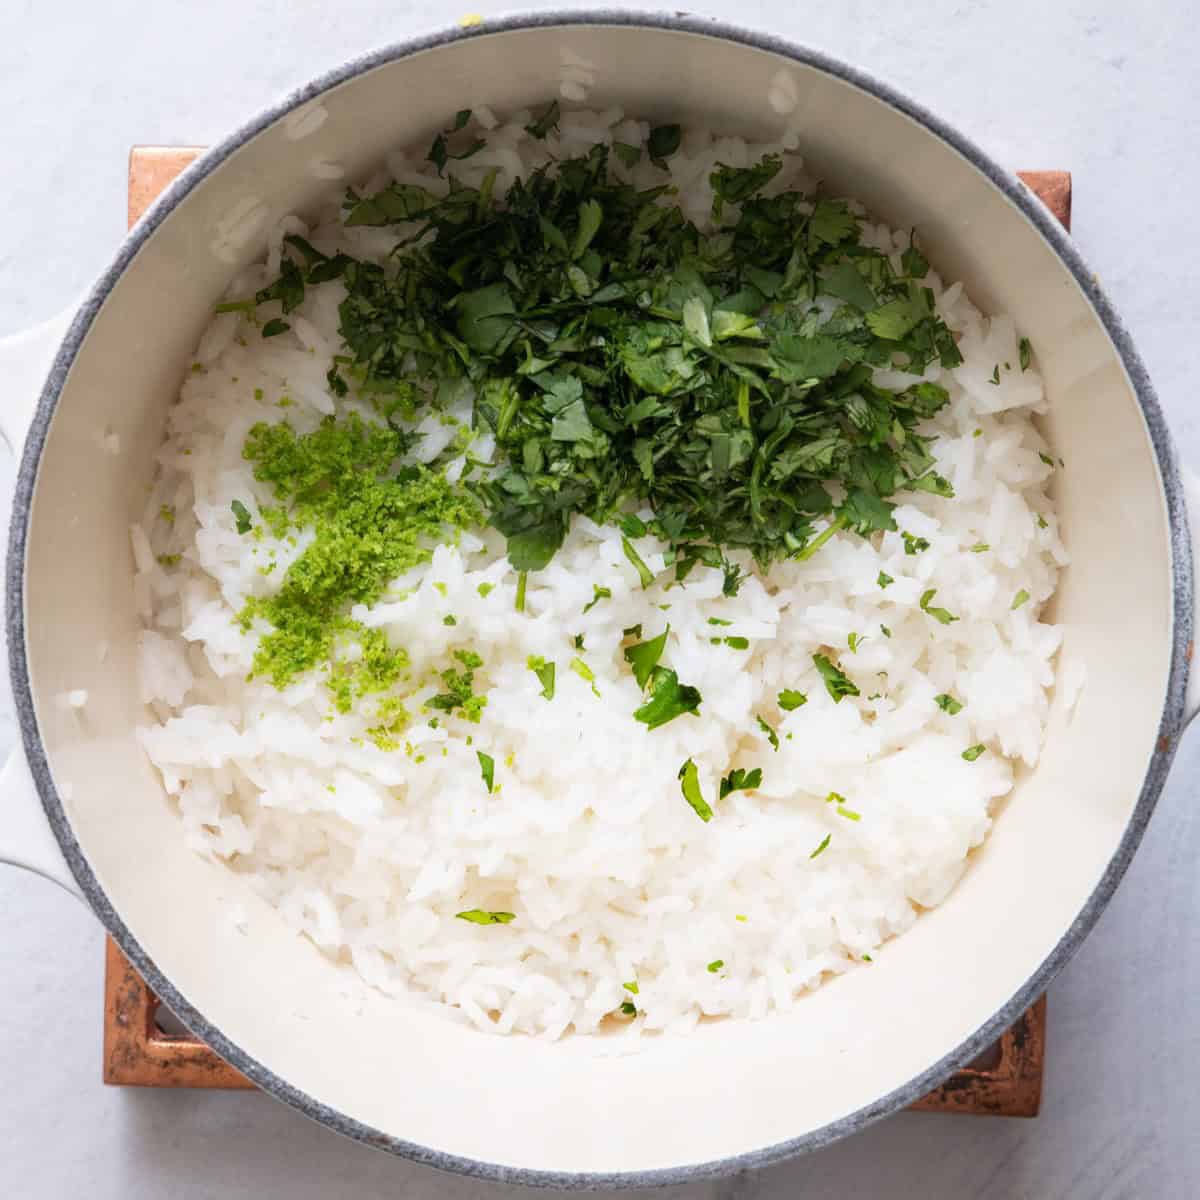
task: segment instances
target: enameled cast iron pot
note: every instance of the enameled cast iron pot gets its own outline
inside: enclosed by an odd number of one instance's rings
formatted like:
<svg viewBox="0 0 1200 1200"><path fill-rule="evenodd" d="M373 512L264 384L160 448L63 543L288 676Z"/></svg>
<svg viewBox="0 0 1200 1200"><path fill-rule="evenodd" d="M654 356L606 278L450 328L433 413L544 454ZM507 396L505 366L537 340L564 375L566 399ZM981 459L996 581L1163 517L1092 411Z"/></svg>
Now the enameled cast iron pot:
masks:
<svg viewBox="0 0 1200 1200"><path fill-rule="evenodd" d="M1193 559L1181 479L1156 399L1127 333L1069 239L1020 182L934 116L849 66L779 40L692 18L600 12L519 17L408 41L347 64L257 116L188 169L139 223L78 311L2 345L3 425L21 456L7 567L7 623L12 680L23 743L0 780L3 857L41 871L81 893L159 995L206 1042L268 1092L336 1130L421 1162L495 1179L578 1187L675 1182L773 1161L820 1146L908 1103L979 1052L1038 995L1096 921L1138 845L1193 701L1186 694L1193 621ZM374 994L360 1012L342 997L333 967L225 870L192 854L133 733L139 717L128 525L141 508L165 419L199 336L232 272L261 253L266 225L331 189L329 162L355 180L393 145L427 141L453 111L482 103L504 110L586 95L587 104L769 139L794 129L815 174L899 228L917 227L943 277L963 280L984 310L1009 312L1034 339L1051 402L1043 430L1064 463L1054 496L1071 556L1050 615L1066 628L1060 666L1087 674L1075 711L1056 698L1041 765L1023 776L955 893L863 969L831 981L782 1018L708 1023L686 1038L650 1039L638 1054L615 1055L605 1038L497 1038ZM89 693L82 715L61 700L74 688ZM235 901L250 915L244 933L227 916Z"/></svg>

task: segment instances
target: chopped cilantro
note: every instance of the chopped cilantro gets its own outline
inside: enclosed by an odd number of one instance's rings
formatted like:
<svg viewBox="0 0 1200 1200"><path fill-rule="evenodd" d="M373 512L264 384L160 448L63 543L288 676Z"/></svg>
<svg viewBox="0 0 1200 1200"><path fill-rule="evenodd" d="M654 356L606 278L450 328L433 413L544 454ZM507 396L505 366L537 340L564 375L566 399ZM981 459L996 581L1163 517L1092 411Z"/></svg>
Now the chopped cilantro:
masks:
<svg viewBox="0 0 1200 1200"><path fill-rule="evenodd" d="M165 567L172 567L177 565L181 560L181 554L176 553L172 554L161 554L156 557L156 561L161 565Z"/></svg>
<svg viewBox="0 0 1200 1200"><path fill-rule="evenodd" d="M632 1002L627 1000L622 1002L618 1010L624 1015L632 1017L636 1015L637 1011L636 1007Z"/></svg>
<svg viewBox="0 0 1200 1200"><path fill-rule="evenodd" d="M176 515L175 510L172 506L163 504L159 510L159 518L169 524L174 524Z"/></svg>
<svg viewBox="0 0 1200 1200"><path fill-rule="evenodd" d="M894 582L894 578L888 574L882 571L880 571L877 577L877 584L882 589L886 589L890 584Z"/></svg>
<svg viewBox="0 0 1200 1200"><path fill-rule="evenodd" d="M613 592L608 588L597 585L593 585L593 599L582 609L585 614L603 599L611 598Z"/></svg>
<svg viewBox="0 0 1200 1200"><path fill-rule="evenodd" d="M1040 529L1044 529L1048 527L1048 523L1043 515L1039 513L1037 516L1037 524Z"/></svg>
<svg viewBox="0 0 1200 1200"><path fill-rule="evenodd" d="M286 322L279 318L274 318L267 321L262 328L261 335L264 339L280 335L291 329L290 323Z"/></svg>
<svg viewBox="0 0 1200 1200"><path fill-rule="evenodd" d="M707 964L706 969L709 973L717 974L725 965L723 960L718 959L712 961Z"/></svg>
<svg viewBox="0 0 1200 1200"><path fill-rule="evenodd" d="M487 582L483 582L478 585L477 592L481 598L486 598L494 588L495 585Z"/></svg>
<svg viewBox="0 0 1200 1200"><path fill-rule="evenodd" d="M731 636L723 638L724 644L734 649L741 650L747 650L750 644L747 638L739 636ZM721 641L722 639L715 639L714 640Z"/></svg>
<svg viewBox="0 0 1200 1200"><path fill-rule="evenodd" d="M653 730L681 715L697 713L702 699L700 692L692 686L680 684L676 671L655 666L650 675L650 698L634 712L634 718Z"/></svg>
<svg viewBox="0 0 1200 1200"><path fill-rule="evenodd" d="M425 707L445 712L451 715L455 713L472 723L479 723L483 709L487 703L487 697L473 694L474 673L484 662L475 652L458 650L452 656L465 668L460 671L452 667L440 673L440 679L446 691L435 695L425 702Z"/></svg>
<svg viewBox="0 0 1200 1200"><path fill-rule="evenodd" d="M726 620L714 617L710 617L707 621L709 625L726 627L732 625L731 621Z"/></svg>
<svg viewBox="0 0 1200 1200"><path fill-rule="evenodd" d="M1030 598L1030 594L1026 589L1022 588L1015 595L1010 606L1010 610L1016 610L1026 603Z"/></svg>
<svg viewBox="0 0 1200 1200"><path fill-rule="evenodd" d="M639 986L636 980L624 983L621 986L626 990L635 995L639 994Z"/></svg>
<svg viewBox="0 0 1200 1200"><path fill-rule="evenodd" d="M999 364L996 364L992 374L989 379L989 382L993 385L998 386L1000 382L1000 369Z"/></svg>
<svg viewBox="0 0 1200 1200"><path fill-rule="evenodd" d="M639 687L644 690L663 653L670 630L669 624L659 636L649 641L639 643L625 648L623 652L624 659L630 664ZM641 636L641 627L637 626L625 631L627 636Z"/></svg>
<svg viewBox="0 0 1200 1200"><path fill-rule="evenodd" d="M237 533L244 535L250 531L252 524L251 516L247 507L239 499L234 499L231 503L231 509L235 517Z"/></svg>
<svg viewBox="0 0 1200 1200"><path fill-rule="evenodd" d="M457 618L452 614L448 614L443 617L443 624L446 626L457 626Z"/></svg>
<svg viewBox="0 0 1200 1200"><path fill-rule="evenodd" d="M1039 457L1044 464L1052 468L1054 467L1054 460L1048 455L1045 452L1039 451Z"/></svg>
<svg viewBox="0 0 1200 1200"><path fill-rule="evenodd" d="M570 661L569 666L572 671L589 684L594 695L599 697L600 693L595 683L595 675L589 666L580 657L575 657Z"/></svg>
<svg viewBox="0 0 1200 1200"><path fill-rule="evenodd" d="M635 637L640 638L643 636L642 623L632 626L624 628L622 632L622 637Z"/></svg>
<svg viewBox="0 0 1200 1200"><path fill-rule="evenodd" d="M794 689L784 689L778 693L778 705L785 711L793 711L808 702L806 694Z"/></svg>
<svg viewBox="0 0 1200 1200"><path fill-rule="evenodd" d="M968 762L974 762L985 752L986 748L984 744L977 744L963 751L961 757Z"/></svg>
<svg viewBox="0 0 1200 1200"><path fill-rule="evenodd" d="M668 169L666 159L677 152L681 143L682 132L679 124L669 124L651 128L647 143L647 152L652 163L664 171Z"/></svg>
<svg viewBox="0 0 1200 1200"><path fill-rule="evenodd" d="M515 920L515 913L503 911L490 911L478 909L472 909L456 913L456 918L464 920L477 925L485 925L506 924Z"/></svg>
<svg viewBox="0 0 1200 1200"><path fill-rule="evenodd" d="M494 789L494 759L486 753L477 750L476 752L484 785L490 795Z"/></svg>
<svg viewBox="0 0 1200 1200"><path fill-rule="evenodd" d="M836 814L852 821L861 821L861 814L840 804L836 809Z"/></svg>
<svg viewBox="0 0 1200 1200"><path fill-rule="evenodd" d="M907 532L902 533L906 555L913 556L930 548L930 544L928 540L922 537L915 536Z"/></svg>
<svg viewBox="0 0 1200 1200"><path fill-rule="evenodd" d="M631 168L635 166L640 162L642 155L641 149L627 143L613 141L612 148L617 157L626 167Z"/></svg>
<svg viewBox="0 0 1200 1200"><path fill-rule="evenodd" d="M943 625L947 625L960 619L944 608L931 606L931 602L936 594L937 589L927 589L920 597L919 606L925 612Z"/></svg>
<svg viewBox="0 0 1200 1200"><path fill-rule="evenodd" d="M1031 354L1032 350L1030 341L1026 336L1019 339L1018 347L1019 351L1019 365L1022 372L1026 371L1030 365L1031 361Z"/></svg>
<svg viewBox="0 0 1200 1200"><path fill-rule="evenodd" d="M815 849L809 855L810 859L814 859L824 852L830 843L832 837L828 833Z"/></svg>
<svg viewBox="0 0 1200 1200"><path fill-rule="evenodd" d="M681 767L678 774L681 784L681 791L686 801L701 820L707 823L713 818L713 812L711 808L703 798L700 787L697 767L690 757Z"/></svg>
<svg viewBox="0 0 1200 1200"><path fill-rule="evenodd" d="M573 645L575 649L581 652L585 650L585 637L581 634L576 634L573 638Z"/></svg>
<svg viewBox="0 0 1200 1200"><path fill-rule="evenodd" d="M885 637L890 638L893 636L891 630L888 626L884 624L880 624L880 628L881 632Z"/></svg>
<svg viewBox="0 0 1200 1200"><path fill-rule="evenodd" d="M541 696L547 700L552 700L555 693L556 664L552 661L548 661L540 656L528 656L527 661L527 667L535 674L542 686Z"/></svg>
<svg viewBox="0 0 1200 1200"><path fill-rule="evenodd" d="M774 751L778 751L780 744L778 735L774 728L765 721L761 716L756 716L757 725L767 738Z"/></svg>
<svg viewBox="0 0 1200 1200"><path fill-rule="evenodd" d="M990 544L983 542L978 542L970 547L971 553L982 553L990 550Z"/></svg>
<svg viewBox="0 0 1200 1200"><path fill-rule="evenodd" d="M866 639L853 632L848 635L848 647L851 652L856 652L858 648Z"/></svg>
<svg viewBox="0 0 1200 1200"><path fill-rule="evenodd" d="M948 693L943 693L935 696L935 702L940 709L950 715L956 715L963 709L963 704Z"/></svg>
<svg viewBox="0 0 1200 1200"><path fill-rule="evenodd" d="M813 655L812 659L825 684L827 691L835 703L839 703L845 696L860 696L859 688L826 656L818 653Z"/></svg>
<svg viewBox="0 0 1200 1200"><path fill-rule="evenodd" d="M556 99L547 108L540 117L524 128L535 139L544 140L552 129L557 129L560 116L560 107Z"/></svg>
<svg viewBox="0 0 1200 1200"><path fill-rule="evenodd" d="M525 612L526 593L528 574L525 570L518 573L518 579L515 600L515 610L519 612Z"/></svg>
<svg viewBox="0 0 1200 1200"><path fill-rule="evenodd" d="M654 583L654 574L649 569L628 537L622 536L622 548L626 557L635 568L639 576L643 590L649 587Z"/></svg>
<svg viewBox="0 0 1200 1200"><path fill-rule="evenodd" d="M747 771L737 767L721 780L719 787L719 799L723 799L735 790L753 790L759 787L762 781L762 769L757 767Z"/></svg>

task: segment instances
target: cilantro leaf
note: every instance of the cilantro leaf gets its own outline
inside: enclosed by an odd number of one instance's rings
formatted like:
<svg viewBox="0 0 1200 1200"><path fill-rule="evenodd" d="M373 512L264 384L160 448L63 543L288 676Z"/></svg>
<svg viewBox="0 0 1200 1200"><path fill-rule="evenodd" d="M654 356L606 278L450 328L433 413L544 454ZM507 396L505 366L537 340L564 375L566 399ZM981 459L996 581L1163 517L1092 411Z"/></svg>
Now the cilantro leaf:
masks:
<svg viewBox="0 0 1200 1200"><path fill-rule="evenodd" d="M763 775L762 769L757 767L747 771L740 768L735 768L721 780L719 787L719 799L724 799L732 792L738 790L754 790L761 785Z"/></svg>
<svg viewBox="0 0 1200 1200"><path fill-rule="evenodd" d="M632 145L615 140L612 145L613 151L624 165L631 169L641 160L642 154L641 149Z"/></svg>
<svg viewBox="0 0 1200 1200"><path fill-rule="evenodd" d="M552 129L557 129L560 117L560 106L556 99L547 108L541 116L525 127L525 131L535 138L543 141Z"/></svg>
<svg viewBox="0 0 1200 1200"><path fill-rule="evenodd" d="M812 655L812 660L823 680L827 690L835 703L839 703L845 696L860 696L860 689L825 655L818 653Z"/></svg>
<svg viewBox="0 0 1200 1200"><path fill-rule="evenodd" d="M756 720L759 727L766 737L773 750L777 752L780 747L778 735L774 728L760 716L756 716Z"/></svg>
<svg viewBox="0 0 1200 1200"><path fill-rule="evenodd" d="M778 695L778 705L785 711L793 711L807 703L807 696L798 690L790 689L784 689Z"/></svg>
<svg viewBox="0 0 1200 1200"><path fill-rule="evenodd" d="M494 789L494 758L481 751L476 751L483 781L487 792L491 794Z"/></svg>
<svg viewBox="0 0 1200 1200"><path fill-rule="evenodd" d="M542 686L541 696L548 701L554 698L555 688L556 664L541 657L532 655L527 658L527 667L535 674Z"/></svg>
<svg viewBox="0 0 1200 1200"><path fill-rule="evenodd" d="M652 731L679 716L690 713L697 714L702 698L700 692L692 686L680 684L675 670L656 667L651 674L650 684L651 694L649 699L634 712L635 719L643 723Z"/></svg>
<svg viewBox="0 0 1200 1200"><path fill-rule="evenodd" d="M706 969L709 973L717 974L725 965L723 960L718 959L712 961L707 964Z"/></svg>
<svg viewBox="0 0 1200 1200"><path fill-rule="evenodd" d="M1022 588L1016 593L1010 606L1010 610L1016 610L1026 603L1030 598L1030 594L1026 589Z"/></svg>
<svg viewBox="0 0 1200 1200"><path fill-rule="evenodd" d="M714 814L711 808L702 796L698 775L698 770L693 760L689 758L681 767L678 774L681 784L681 791L686 801L700 819L706 823L710 821Z"/></svg>
<svg viewBox="0 0 1200 1200"><path fill-rule="evenodd" d="M503 911L490 911L478 909L472 909L456 913L456 918L464 920L477 925L487 925L506 924L515 920L515 913Z"/></svg>
<svg viewBox="0 0 1200 1200"><path fill-rule="evenodd" d="M894 578L881 570L877 577L878 586L882 589L886 589L890 584L894 582Z"/></svg>
<svg viewBox="0 0 1200 1200"><path fill-rule="evenodd" d="M816 859L829 845L832 837L828 833L815 849L809 855L810 859Z"/></svg>
<svg viewBox="0 0 1200 1200"><path fill-rule="evenodd" d="M666 159L677 152L681 144L682 130L678 124L666 124L651 129L647 143L647 150L650 161L663 170L668 170Z"/></svg>
<svg viewBox="0 0 1200 1200"><path fill-rule="evenodd" d="M649 588L654 582L654 575L642 559L628 537L622 536L622 548L626 557L635 568L639 576L643 590Z"/></svg>
<svg viewBox="0 0 1200 1200"><path fill-rule="evenodd" d="M986 750L986 746L981 743L968 748L962 752L961 757L968 762L975 762Z"/></svg>
<svg viewBox="0 0 1200 1200"><path fill-rule="evenodd" d="M936 593L936 589L927 589L920 597L919 605L921 609L940 623L945 626L960 619L944 608L931 606L931 602Z"/></svg>
<svg viewBox="0 0 1200 1200"><path fill-rule="evenodd" d="M236 531L240 534L248 533L252 526L251 514L246 506L239 499L234 499L231 503L231 509L236 521Z"/></svg>
<svg viewBox="0 0 1200 1200"><path fill-rule="evenodd" d="M956 715L963 709L963 704L952 696L946 693L942 693L935 697L935 702L940 709L950 715Z"/></svg>
<svg viewBox="0 0 1200 1200"><path fill-rule="evenodd" d="M662 634L651 640L626 647L623 652L624 658L630 665L639 688L645 689L664 651L670 628L669 624ZM640 636L640 629L636 636Z"/></svg>
<svg viewBox="0 0 1200 1200"><path fill-rule="evenodd" d="M1030 340L1026 337L1021 337L1018 344L1019 354L1019 366L1021 371L1024 372L1030 367L1032 350Z"/></svg>

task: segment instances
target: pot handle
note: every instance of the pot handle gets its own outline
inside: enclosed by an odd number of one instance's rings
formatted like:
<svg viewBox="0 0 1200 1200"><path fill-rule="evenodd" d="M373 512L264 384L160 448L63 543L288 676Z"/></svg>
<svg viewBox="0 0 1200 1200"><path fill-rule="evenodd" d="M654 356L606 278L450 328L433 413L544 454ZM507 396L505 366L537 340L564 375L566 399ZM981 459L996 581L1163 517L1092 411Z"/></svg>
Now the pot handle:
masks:
<svg viewBox="0 0 1200 1200"><path fill-rule="evenodd" d="M1187 467L1181 467L1180 471L1190 534L1194 571L1192 605L1193 617L1193 639L1200 636L1200 475ZM1191 660L1193 646L1189 646L1189 673L1185 696L1184 725L1189 724L1200 712L1200 666Z"/></svg>
<svg viewBox="0 0 1200 1200"><path fill-rule="evenodd" d="M82 901L86 901L51 830L22 747L18 743L0 772L0 861L31 870L62 886ZM0 340L0 379L4 380L4 392L0 407L0 435L14 455L19 457L42 388L60 344L76 312L75 304L40 325Z"/></svg>

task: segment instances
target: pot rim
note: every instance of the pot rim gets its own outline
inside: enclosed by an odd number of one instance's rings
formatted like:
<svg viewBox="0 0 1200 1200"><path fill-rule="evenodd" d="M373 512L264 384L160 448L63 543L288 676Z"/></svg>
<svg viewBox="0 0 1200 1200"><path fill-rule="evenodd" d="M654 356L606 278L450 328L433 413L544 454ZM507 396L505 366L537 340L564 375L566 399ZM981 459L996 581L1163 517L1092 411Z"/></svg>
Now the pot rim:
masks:
<svg viewBox="0 0 1200 1200"><path fill-rule="evenodd" d="M1079 946L1111 898L1141 840L1170 767L1182 728L1193 620L1193 561L1182 487L1173 445L1151 382L1126 327L1063 228L1011 172L1000 167L970 139L890 85L830 55L777 36L686 14L597 9L512 14L468 27L443 27L358 56L320 75L264 109L200 157L173 181L130 233L81 306L60 347L37 404L20 463L13 504L6 571L6 615L12 689L23 745L49 824L84 895L119 946L157 994L198 1037L267 1093L342 1135L421 1164L493 1182L568 1189L620 1189L681 1184L772 1164L828 1145L911 1103L987 1048L1042 992ZM1137 397L1157 459L1170 528L1173 600L1171 659L1157 742L1137 801L1119 845L1077 917L1033 974L972 1035L907 1083L854 1112L800 1136L737 1155L662 1168L621 1172L576 1172L516 1167L449 1154L398 1138L349 1117L281 1079L230 1040L176 990L129 931L100 886L76 838L52 778L33 702L25 641L24 574L31 504L48 430L66 377L100 307L138 251L182 200L233 153L288 112L375 68L456 42L521 30L590 25L637 27L701 35L771 52L849 83L921 124L980 171L1026 218L1071 273L1111 339Z"/></svg>

